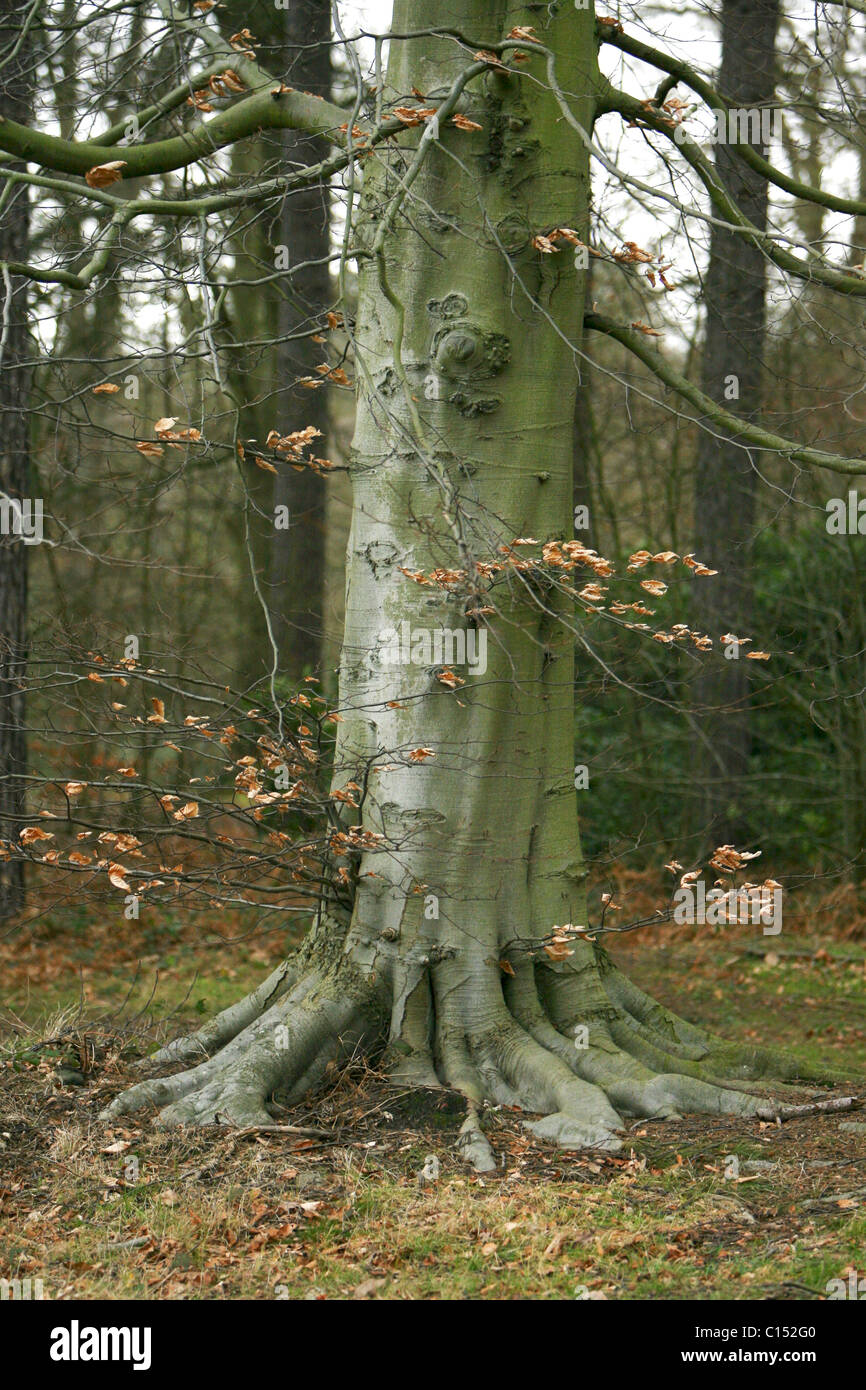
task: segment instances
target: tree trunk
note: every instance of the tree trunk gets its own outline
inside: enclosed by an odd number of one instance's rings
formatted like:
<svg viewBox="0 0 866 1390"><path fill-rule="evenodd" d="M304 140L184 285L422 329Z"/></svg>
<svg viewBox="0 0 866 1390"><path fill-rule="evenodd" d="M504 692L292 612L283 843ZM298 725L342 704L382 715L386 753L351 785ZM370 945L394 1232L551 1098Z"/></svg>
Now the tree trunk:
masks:
<svg viewBox="0 0 866 1390"><path fill-rule="evenodd" d="M328 454L329 390L299 387L299 379L319 378L316 368L329 356L321 334L334 297L330 272L330 188L323 183L286 196L279 212L247 222L234 249L239 282L231 289L230 340L225 346L234 393L242 401L241 434L263 445L271 428L283 434L311 425L321 432L314 451L320 456ZM324 612L326 481L310 469L298 472L285 465L276 477L248 462L243 483L252 502L237 531L257 575L276 650L278 673L295 682L321 667ZM256 0L254 4L227 3L219 19L226 37L248 24L267 68L293 88L329 98L332 84L330 0L286 0L276 9L273 0ZM246 142L232 151L236 176L247 177L270 164L287 170L320 161L328 155L328 142L288 130ZM274 663L261 604L255 603L238 669L240 683L258 682ZM268 285L254 282L273 274L276 253L285 275Z"/></svg>
<svg viewBox="0 0 866 1390"><path fill-rule="evenodd" d="M0 492L4 523L0 531L0 838L15 838L24 814L26 759L25 698L28 547L21 532L34 514L20 511L20 503L33 501L30 495L28 409L30 382L27 279L6 274L0 284L3 306L0 322ZM26 185L9 184L0 207L0 262L26 261L29 236L29 199ZM0 73L0 116L24 123L29 113L28 46L25 42ZM0 920L20 911L24 900L24 865L20 859L5 861L0 853ZM0 53L7 54L17 40L22 16L17 0L0 0ZM18 534L14 525L14 503L18 503Z"/></svg>
<svg viewBox="0 0 866 1390"><path fill-rule="evenodd" d="M592 481L592 461L596 443L592 404L593 398L593 377L590 362L591 346L589 333L585 333L582 344L583 356L580 360L579 374L573 418L573 492L572 496L575 535L588 547L596 547L598 543L598 527L595 515ZM592 296L592 263L590 259L586 275L583 299L588 303Z"/></svg>
<svg viewBox="0 0 866 1390"><path fill-rule="evenodd" d="M357 334L358 413L351 463L354 492L334 790L353 782L365 790L356 810L339 801L345 839L335 841L334 891L304 947L256 992L192 1038L168 1045L156 1062L209 1060L167 1079L146 1080L116 1100L111 1115L158 1102L164 1122L269 1124L268 1097L296 1099L320 1078L331 1059L386 1039L385 1061L400 1084L450 1085L466 1097L465 1152L482 1169L494 1161L478 1121L483 1102L508 1103L545 1116L533 1129L568 1146L620 1147L621 1115L670 1115L684 1109L753 1114L757 1099L711 1080L717 1074L757 1075L768 1063L757 1050L729 1048L661 1009L626 980L598 947L576 940L571 954L544 948L556 926L587 924L584 876L576 823L572 603L546 576L537 545L515 552L539 560L530 573L507 565L500 550L516 538L564 541L572 536L572 434L576 379L572 346L580 337L585 281L571 254L541 255L531 242L535 233L569 225L585 240L589 172L587 147L546 85L544 59L538 54L512 75L490 70L473 84L467 114L483 128L471 133L444 122L406 196L419 131L401 136L387 158L364 163L361 276ZM554 55L557 78L578 123L590 131L597 75L592 14L569 6L523 6L500 0L441 0L436 18L481 46L500 40L516 24L533 24ZM466 65L466 52L451 40L424 37L391 44L389 98L444 88ZM448 665L444 635L463 632L469 652L486 638L487 663ZM394 30L422 30L430 17L422 0L397 0ZM410 631L417 661L396 663L398 640Z"/></svg>
<svg viewBox="0 0 866 1390"><path fill-rule="evenodd" d="M848 257L848 262L850 266L863 268L866 263L866 216L860 215L854 218ZM860 116L857 145L858 172L857 197L866 202L866 119Z"/></svg>
<svg viewBox="0 0 866 1390"><path fill-rule="evenodd" d="M311 425L321 432L316 455L328 455L329 391L296 385L300 378L319 378L316 369L329 355L321 333L334 296L328 260L331 244L331 191L326 184L293 191L276 212L247 221L233 247L239 284L232 285L224 347L232 389L240 404L240 435L262 445L272 429L284 434ZM284 467L276 476L258 468L248 455L243 482L251 505L238 518L238 537L246 570L252 563L260 589L246 623L246 640L237 668L241 685L257 684L274 667L274 651L268 641L268 620L277 653L277 672L294 683L321 667L324 610L326 483L320 474ZM261 60L280 82L326 98L332 93L330 0L286 0L277 8L272 0L254 0L254 4L226 4L219 19L226 38L245 24L254 33ZM236 146L231 155L236 177L247 178L265 167L298 168L327 158L329 143L294 131L281 131ZM277 253L284 275L272 284L256 284L273 275Z"/></svg>
<svg viewBox="0 0 866 1390"><path fill-rule="evenodd" d="M718 640L722 635L748 636L752 609L751 544L754 523L756 470L754 453L713 428L701 432L697 454L695 489L694 548L701 559L719 571L700 591L694 622ZM706 329L702 376L703 391L748 421L757 417L761 406L765 324L765 257L754 246L714 225L705 287ZM694 777L699 790L698 825L717 843L743 843L748 835L743 795L750 753L748 648L728 645L729 658L708 663L693 687L696 704ZM718 90L732 108L770 110L775 88L775 45L779 14L778 0L722 0L722 59ZM720 143L716 155L716 171L754 226L767 227L767 182L747 166L728 145Z"/></svg>
<svg viewBox="0 0 866 1390"><path fill-rule="evenodd" d="M326 484L324 478L306 467L300 472L285 467L274 479L274 507L287 506L290 528L273 530L269 596L280 667L296 679L318 669L321 660L324 613ZM327 349L309 336L331 303L329 189L318 184L292 194L283 204L282 239L288 248L290 267L305 266L292 275L290 293L279 300L279 349L275 358L280 382L316 375L316 367L326 360ZM288 79L293 86L329 98L332 85L330 0L292 0L286 15L285 37L290 64ZM316 443L316 454L326 454L329 428L328 389L296 388L289 397L293 417L286 430L314 426L324 436ZM284 136L285 159L293 163L310 163L327 156L326 144L288 131Z"/></svg>

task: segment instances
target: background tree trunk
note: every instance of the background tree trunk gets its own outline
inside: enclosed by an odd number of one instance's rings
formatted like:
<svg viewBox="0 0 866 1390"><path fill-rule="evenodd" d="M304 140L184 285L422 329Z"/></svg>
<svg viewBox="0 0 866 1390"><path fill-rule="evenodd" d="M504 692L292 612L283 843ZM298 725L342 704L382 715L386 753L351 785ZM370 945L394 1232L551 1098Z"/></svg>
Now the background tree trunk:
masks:
<svg viewBox="0 0 866 1390"><path fill-rule="evenodd" d="M318 183L287 196L277 217L253 220L245 227L236 250L239 278L254 280L273 274L278 247L289 260L284 279L260 285L236 285L232 293L233 337L239 349L228 354L236 390L242 400L242 434L263 444L272 427L283 434L311 425L322 432L314 453L327 455L329 427L328 388L310 389L295 385L299 378L317 377L316 367L327 359L327 345L313 341L333 300L330 270L330 189ZM252 556L271 623L279 672L295 682L320 667L324 616L326 481L308 468L299 472L286 468L274 477L251 464L245 480L254 504L249 513ZM278 9L271 0L228 5L220 21L226 35L248 24L263 64L293 88L329 98L332 84L330 0L288 0ZM327 142L289 131L262 138L233 151L233 164L241 175L278 161L282 171L316 162L328 154ZM242 679L259 679L273 660L260 614L255 614L243 663ZM277 528L273 521L278 507L288 508L290 528ZM253 352L243 344L246 339L260 340Z"/></svg>
<svg viewBox="0 0 866 1390"><path fill-rule="evenodd" d="M749 636L752 596L750 550L754 523L756 478L754 453L715 431L701 431L698 444L694 500L694 547L699 558L720 572L703 586L695 604L694 621L718 643L721 635ZM702 374L704 391L745 419L755 419L761 407L765 333L765 258L756 247L714 225L705 287L706 329ZM749 833L743 799L750 752L748 648L742 647L738 659L708 661L693 687L696 705L694 774L698 798L698 825L716 842L742 842ZM734 108L771 108L775 86L775 46L779 15L778 0L723 0L721 11L722 61L718 84L722 97ZM716 149L716 171L753 225L764 229L767 218L767 184L723 142ZM725 394L738 388L738 398Z"/></svg>
<svg viewBox="0 0 866 1390"><path fill-rule="evenodd" d="M0 837L15 838L24 809L27 760L24 681L27 657L27 600L28 546L15 533L0 534ZM3 305L0 332L0 496L21 501L30 497L28 405L31 379L27 279L5 276L0 288ZM0 261L26 261L29 236L29 199L26 185L8 184L0 205ZM26 41L0 72L0 115L21 122L29 119L30 45ZM21 861L4 862L0 856L0 918L19 912L24 900L24 867ZM18 0L0 0L0 52L7 54L19 34L23 11Z"/></svg>
<svg viewBox="0 0 866 1390"><path fill-rule="evenodd" d="M284 505L289 509L290 529L274 531L269 591L281 667L297 679L317 669L321 657L324 615L326 483L323 477L306 468L299 472L287 468L274 479L274 507ZM282 216L282 239L288 249L290 267L304 266L292 275L290 292L279 299L279 349L275 360L281 385L298 377L315 375L315 368L326 359L326 349L309 337L299 338L291 336L314 330L332 301L330 266L330 195L327 186L317 185L297 192L285 201ZM285 34L291 85L329 98L332 84L330 0L292 0L286 14ZM312 425L323 433L314 452L327 456L328 416L328 390L301 390L291 396L298 419L291 429ZM288 163L310 163L327 155L326 144L286 131L283 156Z"/></svg>

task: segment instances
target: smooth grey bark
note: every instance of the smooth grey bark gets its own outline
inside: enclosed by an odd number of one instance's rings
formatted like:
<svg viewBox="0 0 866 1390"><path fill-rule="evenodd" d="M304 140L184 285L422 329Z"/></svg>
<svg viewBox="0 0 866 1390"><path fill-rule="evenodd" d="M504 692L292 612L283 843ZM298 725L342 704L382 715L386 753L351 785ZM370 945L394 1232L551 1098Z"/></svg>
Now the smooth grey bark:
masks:
<svg viewBox="0 0 866 1390"><path fill-rule="evenodd" d="M669 1013L628 982L600 948L575 938L570 954L543 948L557 925L586 926L587 908L576 816L573 600L536 566L490 569L518 537L533 546L572 537L574 353L582 328L585 280L572 255L543 256L532 242L536 232L567 225L587 237L589 157L579 129L591 130L598 79L592 14L568 6L544 10L500 0L441 0L436 17L484 46L519 24L533 24L552 54L567 110L548 85L543 57L527 58L536 81L489 67L469 88L465 112L481 129L457 130L449 122L405 132L380 159L366 161L358 232L361 270L355 348L359 403L351 461L353 493L334 791L362 787L357 806L336 800L342 828L332 841L331 888L316 926L289 968L254 995L157 1061L213 1053L189 1071L136 1084L109 1107L113 1116L158 1103L163 1123L270 1124L269 1097L296 1100L319 1081L333 1059L385 1043L384 1061L399 1084L452 1086L467 1099L462 1148L476 1167L495 1163L479 1124L482 1105L504 1103L542 1114L533 1132L568 1146L620 1147L623 1115L674 1115L683 1109L757 1115L761 1102L718 1076L754 1077L778 1064L759 1049L730 1047ZM446 90L466 67L466 52L448 38L419 37L391 45L387 99ZM417 633L468 631L487 638L486 670L456 666L457 686L437 658L393 665L387 635L405 625ZM421 0L397 0L393 27L400 33L422 30L429 19Z"/></svg>
<svg viewBox="0 0 866 1390"><path fill-rule="evenodd" d="M749 636L752 601L751 544L754 526L756 474L754 453L712 427L699 433L694 496L694 547L697 554L719 572L695 597L694 622L717 639L722 635ZM747 421L757 418L761 409L765 334L765 257L754 246L714 225L704 292L706 331L702 368L702 390L723 405L735 382L740 396L730 408ZM714 843L743 843L747 835L743 799L750 751L748 647L742 647L738 658L706 664L692 690L696 705L693 773L700 799L696 811L697 824ZM775 87L775 47L779 16L779 0L721 0L722 61L717 88L732 108L771 110ZM741 160L731 146L721 143L716 150L716 171L754 227L767 227L767 182Z"/></svg>
<svg viewBox="0 0 866 1390"><path fill-rule="evenodd" d="M20 827L24 809L27 756L24 683L27 659L27 600L29 548L13 528L11 511L3 512L7 524L0 531L0 838L13 838ZM0 480L0 503L30 501L29 428L27 413L31 380L27 280L7 274L0 283ZM29 194L25 184L7 184L0 206L0 261L26 261L29 235ZM30 106L29 44L25 42L0 71L0 115L23 123L28 117ZM5 861L0 855L0 919L20 911L24 901L24 865L20 859ZM22 8L18 0L0 0L0 56L9 55L21 30Z"/></svg>

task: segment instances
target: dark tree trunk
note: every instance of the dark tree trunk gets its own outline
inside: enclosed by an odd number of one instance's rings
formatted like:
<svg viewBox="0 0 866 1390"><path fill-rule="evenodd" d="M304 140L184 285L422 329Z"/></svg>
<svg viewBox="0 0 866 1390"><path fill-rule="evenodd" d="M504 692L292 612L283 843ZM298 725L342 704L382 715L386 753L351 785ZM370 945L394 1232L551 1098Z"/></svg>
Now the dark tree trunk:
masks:
<svg viewBox="0 0 866 1390"><path fill-rule="evenodd" d="M299 378L318 377L316 368L328 358L328 343L313 341L333 300L328 261L331 237L328 187L318 185L291 193L275 220L245 228L236 253L244 274L254 279L270 269L278 246L288 255L288 269L277 287L238 285L232 293L235 350L229 358L243 403L243 432L262 443L272 429L284 434L312 425L322 432L313 453L327 457L329 388L308 389L295 384ZM296 681L320 667L325 578L325 481L308 468L273 477L250 465L245 484L253 503L247 519L252 557L277 654L277 672ZM272 0L227 5L219 21L226 36L248 23L263 63L291 87L327 98L332 90L330 0L285 0L278 9ZM327 158L328 143L292 130L279 134L277 151L272 136L234 154L240 176L264 163L286 171ZM240 680L258 681L274 660L259 606L249 623L249 641ZM263 346L251 353L244 341L276 342L274 353Z"/></svg>
<svg viewBox="0 0 866 1390"><path fill-rule="evenodd" d="M732 439L707 430L699 436L695 490L695 549L699 558L720 571L699 590L694 620L713 637L718 649L721 635L750 636L752 601L750 554L755 508L755 456ZM705 287L706 331L703 366L703 390L745 419L755 419L761 407L765 331L765 261L759 249L715 226ZM699 823L716 842L741 842L748 834L743 794L750 752L748 647L740 647L737 657L709 662L695 684L696 717L695 782L699 789ZM778 0L722 0L722 60L718 89L730 106L747 110L771 108L775 84L775 46L779 15ZM716 170L754 226L767 226L767 184L727 144L719 143L716 154Z"/></svg>
<svg viewBox="0 0 866 1390"><path fill-rule="evenodd" d="M26 631L28 547L13 528L10 504L30 498L28 401L30 385L29 346L26 279L6 275L0 285L3 308L0 317L0 502L5 502L0 538L0 840L16 837L24 809L26 754L24 681L27 655ZM0 208L0 262L26 261L29 233L29 205L26 185L9 185L8 195ZM0 116L23 122L29 118L28 52L26 42L0 71ZM23 862L0 858L0 919L20 911L24 897ZM5 55L12 49L20 31L21 13L20 0L0 0L0 54Z"/></svg>
<svg viewBox="0 0 866 1390"><path fill-rule="evenodd" d="M269 592L269 601L280 669L297 678L318 668L321 656L325 573L325 482L308 468L299 472L287 469L274 480L274 507L287 506L291 527L273 531ZM289 295L279 301L279 345L276 364L281 393L298 377L314 376L328 349L311 338L332 298L329 269L330 229L328 189L318 185L295 193L283 204L282 240L288 249L290 267L303 264L306 268L292 275ZM293 87L328 97L331 88L330 11L328 0L292 0L284 19L288 80ZM311 426L328 435L328 388L305 389L301 386L282 398L280 417L287 430ZM284 146L286 166L312 162L326 155L324 142L286 131ZM321 457L326 451L326 439L319 439L315 452ZM292 336L307 331L303 339Z"/></svg>
<svg viewBox="0 0 866 1390"><path fill-rule="evenodd" d="M283 435L310 424L322 432L313 453L320 457L328 454L329 388L307 389L296 384L299 378L319 377L316 369L328 358L329 346L324 341L315 342L334 297L330 277L330 200L327 186L293 192L277 213L251 222L241 229L234 246L239 282L231 291L230 333L225 349L234 391L242 403L241 434L262 445L273 428ZM321 665L325 575L325 480L310 470L296 472L284 464L282 477L258 469L251 455L244 482L251 504L238 529L256 574L261 598L249 613L238 678L242 685L258 681L273 668L274 653L266 633L264 606L277 651L277 672L295 682ZM262 63L290 87L328 97L332 86L330 0L284 0L278 9L273 0L229 0L219 17L225 37L248 25ZM285 172L328 156L327 142L288 130L248 142L232 151L235 174L241 179L266 166L272 173ZM284 268L284 277L270 284L255 284L277 264ZM277 508L288 509L289 528Z"/></svg>

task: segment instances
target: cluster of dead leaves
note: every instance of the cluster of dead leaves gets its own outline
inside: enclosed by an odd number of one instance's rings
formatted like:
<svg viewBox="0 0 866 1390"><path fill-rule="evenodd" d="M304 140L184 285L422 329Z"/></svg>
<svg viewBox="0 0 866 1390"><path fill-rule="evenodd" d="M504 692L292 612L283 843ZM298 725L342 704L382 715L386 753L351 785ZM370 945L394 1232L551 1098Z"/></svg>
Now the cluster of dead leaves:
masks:
<svg viewBox="0 0 866 1390"><path fill-rule="evenodd" d="M460 585L466 580L466 571L462 569L455 569L435 568L429 575L422 571L400 566L399 571L414 582L422 586L434 586L446 589L450 589Z"/></svg>
<svg viewBox="0 0 866 1390"><path fill-rule="evenodd" d="M198 111L211 112L215 109L211 101L211 97L224 97L231 94L241 93L246 90L245 85L236 72L232 69L227 69L219 75L211 76L207 87L195 90L187 100L187 104L194 106Z"/></svg>
<svg viewBox="0 0 866 1390"><path fill-rule="evenodd" d="M507 570L528 573L539 569L541 563L553 569L572 570L579 564L590 568L602 578L614 573L614 567L601 556L578 541L554 541L542 543L532 537L522 537L499 547L499 552L504 558L500 561L474 561L475 576L488 580ZM436 568L429 573L400 566L400 572L417 584L428 587L433 586L452 591L467 582L467 573L464 569ZM522 559L518 553L519 547L542 546L542 561L532 558ZM491 609L477 609L476 612L489 612Z"/></svg>
<svg viewBox="0 0 866 1390"><path fill-rule="evenodd" d="M312 425L303 429L295 431L283 436L276 430L270 430L266 440L266 446L289 463L292 468L298 471L308 468L321 475L335 467L330 460L307 455L305 451L315 438L321 437L322 432ZM276 473L277 469L273 463L256 454L255 459L257 466L269 472Z"/></svg>
<svg viewBox="0 0 866 1390"><path fill-rule="evenodd" d="M357 808L359 804L358 795L362 792L362 788L358 784L353 781L349 781L344 787L332 789L330 796L332 800Z"/></svg>
<svg viewBox="0 0 866 1390"><path fill-rule="evenodd" d="M564 242L574 247L585 247L592 255L597 256L601 254L586 245L573 229L568 227L556 227L544 233L539 232L533 235L531 242L532 246L543 254L553 254L561 249L558 243Z"/></svg>
<svg viewBox="0 0 866 1390"><path fill-rule="evenodd" d="M155 422L154 431L161 443L153 441L137 441L135 448L146 457L160 458L165 452L164 444L171 448L180 449L191 443L202 443L201 431L193 427L186 427L180 430L174 428L177 423L176 417L162 417Z"/></svg>
<svg viewBox="0 0 866 1390"><path fill-rule="evenodd" d="M615 574L614 564L578 540L541 542L531 537L520 537L498 548L505 560L498 562L476 561L474 565L476 577L490 580L509 568L521 573L538 572L542 565L561 574L574 570L579 566L591 569L600 580ZM718 572L699 561L690 553L682 557L669 549L655 553L641 548L630 555L627 569L633 573L651 563L668 566L680 561L697 576L714 576ZM630 630L650 633L655 641L667 645L690 640L699 651L710 651L714 641L708 635L691 629L684 623L674 624L669 631L655 630L644 621L628 621L623 625ZM417 584L453 592L467 583L467 572L462 569L437 568L429 573L400 566L400 572ZM596 612L601 611L609 588L593 580L577 589L560 580L561 589ZM640 604L614 600L608 610L616 618L633 611L637 617L652 617L655 611ZM667 594L668 586L662 579L646 578L640 581L641 587L654 598ZM542 560L519 558L519 548L541 545ZM770 660L770 653L758 651L747 654L749 660ZM725 633L721 639L722 644L748 642ZM474 608L476 614L489 614L492 608Z"/></svg>
<svg viewBox="0 0 866 1390"><path fill-rule="evenodd" d="M315 369L318 376L309 376L298 378L296 384L305 389L317 389L325 384L330 383L352 388L353 383L343 368L325 362L317 365Z"/></svg>
<svg viewBox="0 0 866 1390"><path fill-rule="evenodd" d="M446 667L437 672L437 678L438 682L453 690L463 686L465 682L462 677L457 676L450 668Z"/></svg>
<svg viewBox="0 0 866 1390"><path fill-rule="evenodd" d="M670 129L674 129L684 121L689 109L688 104L677 97L671 96L661 106L657 106L653 98L646 99L640 103L641 108L653 119L652 124L660 123ZM646 128L647 123L637 118L627 122L630 128L638 127Z"/></svg>
<svg viewBox="0 0 866 1390"><path fill-rule="evenodd" d="M419 107L400 105L392 108L391 115L407 128L415 127L428 123L437 115L437 107ZM461 113L457 113L450 118L451 124L464 131L478 131L483 128L480 124Z"/></svg>
<svg viewBox="0 0 866 1390"><path fill-rule="evenodd" d="M759 917L770 914L774 909L774 894L782 889L782 884L770 877L760 883L746 882L738 886L732 886L723 879L716 879L713 886L717 889L728 889L718 901L720 911L725 921L735 924L740 921L742 907L751 910L756 908ZM737 850L732 844L724 844L716 848L709 862L710 867L731 877L761 855L761 851ZM670 872L680 874L679 886L686 889L695 885L701 876L701 870L682 871L682 865L675 859L663 866Z"/></svg>
<svg viewBox="0 0 866 1390"><path fill-rule="evenodd" d="M561 926L554 926L545 941L543 948L544 952L554 961L561 961L573 955L572 943L576 937L585 936L589 941L594 939L591 935L587 935L587 928L569 923Z"/></svg>
<svg viewBox="0 0 866 1390"><path fill-rule="evenodd" d="M256 58L256 54L253 44L257 41L248 28L244 28L231 36L229 40L230 45L244 57L254 61Z"/></svg>
<svg viewBox="0 0 866 1390"><path fill-rule="evenodd" d="M760 856L761 851L738 851L729 843L716 848L709 864L717 870L733 872L743 867L749 862Z"/></svg>
<svg viewBox="0 0 866 1390"><path fill-rule="evenodd" d="M698 561L692 552L680 558L677 553L667 550L654 554L646 549L641 549L632 553L629 558L628 569L633 572L640 569L651 563L670 565L681 559L683 564L699 576L713 576L719 572L710 568Z"/></svg>
<svg viewBox="0 0 866 1390"><path fill-rule="evenodd" d="M369 132L365 130L356 124L352 128L352 139L354 147L357 151L364 153L369 152ZM340 132L345 135L349 133L348 121L339 127ZM292 89L284 88L280 90L288 91Z"/></svg>
<svg viewBox="0 0 866 1390"><path fill-rule="evenodd" d="M385 842L385 837L380 833L368 830L358 826L351 826L344 830L334 830L329 837L329 848L335 855L357 854L361 852L378 849Z"/></svg>
<svg viewBox="0 0 866 1390"><path fill-rule="evenodd" d="M670 262L666 262L662 254L654 255L630 240L626 240L618 251L614 252L612 258L620 264L627 265L640 264L646 266L644 273L651 286L655 288L658 280L666 291L671 291L676 287L665 277L672 266ZM661 335L640 321L634 321L632 327L656 337Z"/></svg>
<svg viewBox="0 0 866 1390"><path fill-rule="evenodd" d="M557 570L572 570L579 566L589 568L600 578L606 578L614 574L614 567L612 563L578 540L562 542L551 541L542 544L542 554L545 565ZM528 538L513 542L514 545L539 544Z"/></svg>

